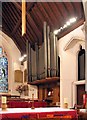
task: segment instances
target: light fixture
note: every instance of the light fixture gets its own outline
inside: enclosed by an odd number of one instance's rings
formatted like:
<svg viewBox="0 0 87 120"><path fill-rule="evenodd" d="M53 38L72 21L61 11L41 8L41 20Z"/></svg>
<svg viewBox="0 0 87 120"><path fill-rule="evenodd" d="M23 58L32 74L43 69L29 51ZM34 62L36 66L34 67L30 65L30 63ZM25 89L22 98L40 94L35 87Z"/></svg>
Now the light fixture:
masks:
<svg viewBox="0 0 87 120"><path fill-rule="evenodd" d="M22 0L22 37L26 32L26 0Z"/></svg>
<svg viewBox="0 0 87 120"><path fill-rule="evenodd" d="M67 23L66 21L66 25L69 26L70 24L69 20Z"/></svg>
<svg viewBox="0 0 87 120"><path fill-rule="evenodd" d="M58 30L54 30L54 34L56 35L64 29L69 26L73 23L77 21L75 20L78 18L74 17L70 19L68 19L70 20L66 22L62 28L61 26Z"/></svg>
<svg viewBox="0 0 87 120"><path fill-rule="evenodd" d="M60 31L61 30L64 28L60 27Z"/></svg>
<svg viewBox="0 0 87 120"><path fill-rule="evenodd" d="M55 30L54 32L55 36L58 32L58 30Z"/></svg>
<svg viewBox="0 0 87 120"><path fill-rule="evenodd" d="M67 27L66 23L63 27L63 29Z"/></svg>
<svg viewBox="0 0 87 120"><path fill-rule="evenodd" d="M19 61L23 61L24 57L22 56L23 57L19 58Z"/></svg>
<svg viewBox="0 0 87 120"><path fill-rule="evenodd" d="M20 60L22 62L24 59L25 58L28 56L25 54L23 56L19 58L19 62Z"/></svg>
<svg viewBox="0 0 87 120"><path fill-rule="evenodd" d="M24 58L28 55L24 54Z"/></svg>
<svg viewBox="0 0 87 120"><path fill-rule="evenodd" d="M72 23L76 21L76 18L71 18L70 21L70 23Z"/></svg>

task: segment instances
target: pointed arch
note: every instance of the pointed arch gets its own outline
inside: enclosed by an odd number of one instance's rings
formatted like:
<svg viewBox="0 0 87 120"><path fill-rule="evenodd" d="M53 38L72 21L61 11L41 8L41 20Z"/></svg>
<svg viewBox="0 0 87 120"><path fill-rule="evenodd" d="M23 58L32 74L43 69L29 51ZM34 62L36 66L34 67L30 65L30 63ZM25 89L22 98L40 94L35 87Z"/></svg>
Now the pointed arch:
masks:
<svg viewBox="0 0 87 120"><path fill-rule="evenodd" d="M72 37L66 45L65 44L64 51L69 50L69 49L74 47L76 43L82 41L80 42L85 42L85 40L81 38L77 37L79 36L76 36Z"/></svg>

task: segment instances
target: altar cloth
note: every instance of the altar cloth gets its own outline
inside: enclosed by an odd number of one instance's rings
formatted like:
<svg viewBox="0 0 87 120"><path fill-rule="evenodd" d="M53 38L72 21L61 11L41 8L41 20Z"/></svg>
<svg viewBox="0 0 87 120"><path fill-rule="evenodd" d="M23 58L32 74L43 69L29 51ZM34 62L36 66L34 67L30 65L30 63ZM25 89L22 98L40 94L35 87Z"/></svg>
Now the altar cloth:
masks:
<svg viewBox="0 0 87 120"><path fill-rule="evenodd" d="M64 119L65 120L65 118L66 118L72 120L76 120L77 118L77 112L75 110L65 109L57 107L50 107L48 108L37 108L33 109L29 108L7 108L7 111L1 111L1 108L0 111L0 116L2 119L3 120L23 120L21 119L26 120L31 120L31 119L35 120L39 120L43 118L49 118L49 119L50 120L50 118L54 118L54 119L55 120L55 118L60 118L64 118Z"/></svg>

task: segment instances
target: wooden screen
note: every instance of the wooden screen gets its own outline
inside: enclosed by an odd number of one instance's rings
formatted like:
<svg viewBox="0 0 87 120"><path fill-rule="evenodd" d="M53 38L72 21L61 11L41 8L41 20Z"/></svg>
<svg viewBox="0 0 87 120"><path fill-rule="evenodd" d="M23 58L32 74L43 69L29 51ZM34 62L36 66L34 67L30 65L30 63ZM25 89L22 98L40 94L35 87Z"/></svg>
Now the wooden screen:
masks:
<svg viewBox="0 0 87 120"><path fill-rule="evenodd" d="M77 103L78 105L82 105L83 103L83 94L85 94L85 85L84 84L82 85L77 85Z"/></svg>

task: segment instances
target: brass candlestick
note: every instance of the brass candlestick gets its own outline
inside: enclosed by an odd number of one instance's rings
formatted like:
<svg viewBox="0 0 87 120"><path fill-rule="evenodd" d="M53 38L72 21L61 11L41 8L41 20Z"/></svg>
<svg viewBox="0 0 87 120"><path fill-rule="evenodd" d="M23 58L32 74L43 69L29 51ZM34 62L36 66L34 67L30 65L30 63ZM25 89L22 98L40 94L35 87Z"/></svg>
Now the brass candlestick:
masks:
<svg viewBox="0 0 87 120"><path fill-rule="evenodd" d="M64 108L68 109L66 108L68 108L68 103L64 103Z"/></svg>
<svg viewBox="0 0 87 120"><path fill-rule="evenodd" d="M32 101L32 105L31 109L35 109L34 105L34 101Z"/></svg>
<svg viewBox="0 0 87 120"><path fill-rule="evenodd" d="M2 103L1 105L2 111L6 111L7 109L7 104L6 103Z"/></svg>
<svg viewBox="0 0 87 120"><path fill-rule="evenodd" d="M7 105L6 100L7 100L6 96L2 96L1 99L1 107L4 112L7 108Z"/></svg>
<svg viewBox="0 0 87 120"><path fill-rule="evenodd" d="M32 104L31 109L35 109L34 104L34 94L32 94Z"/></svg>
<svg viewBox="0 0 87 120"><path fill-rule="evenodd" d="M68 98L64 98L64 108L66 108L67 110L68 106Z"/></svg>

